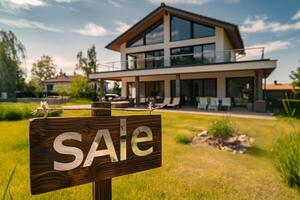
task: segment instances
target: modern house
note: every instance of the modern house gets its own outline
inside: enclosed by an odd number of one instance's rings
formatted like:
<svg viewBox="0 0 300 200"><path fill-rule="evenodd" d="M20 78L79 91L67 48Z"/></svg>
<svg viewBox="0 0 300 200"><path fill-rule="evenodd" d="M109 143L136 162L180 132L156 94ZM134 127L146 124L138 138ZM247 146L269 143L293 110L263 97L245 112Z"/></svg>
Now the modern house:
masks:
<svg viewBox="0 0 300 200"><path fill-rule="evenodd" d="M105 80L122 81L122 97L134 98L137 105L151 101L162 102L165 97L180 97L181 105L195 106L201 97L230 97L234 106L245 106L258 100L263 100L263 82L276 67L277 61L264 58L264 48L245 49L238 26L234 24L171 7L162 3L160 7L154 10L106 46L106 48L120 53L122 60L111 63L104 63L99 66L98 72L89 76L91 80L101 80L102 86Z"/></svg>

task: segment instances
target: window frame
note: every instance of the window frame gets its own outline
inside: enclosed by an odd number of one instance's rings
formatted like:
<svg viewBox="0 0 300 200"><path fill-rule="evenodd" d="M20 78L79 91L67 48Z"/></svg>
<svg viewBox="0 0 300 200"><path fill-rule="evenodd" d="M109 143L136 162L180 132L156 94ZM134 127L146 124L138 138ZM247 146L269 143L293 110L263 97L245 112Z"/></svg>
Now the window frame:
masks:
<svg viewBox="0 0 300 200"><path fill-rule="evenodd" d="M143 32L139 34L131 40L126 44L126 48L131 48L144 46L149 45L160 44L164 43L164 33L163 36L163 41L158 43L146 44L146 35L152 31L156 28L161 25L163 25L163 33L164 31L164 22L162 17L160 20L159 20L155 23L149 28L144 31ZM136 46L132 46L133 43L139 40L137 39L141 37L143 40L143 44L141 45Z"/></svg>
<svg viewBox="0 0 300 200"><path fill-rule="evenodd" d="M207 25L190 20L180 17L176 15L171 15L170 18L169 22L170 30L169 36L170 40L169 42L174 42L188 40L192 39L196 39L210 37L214 37L216 35L215 30L216 32L216 27ZM173 17L174 17L187 21L191 22L190 23L190 38L186 39L173 40L172 37L172 21ZM194 37L194 24L196 24L208 27L214 30L214 35L208 36L198 37Z"/></svg>
<svg viewBox="0 0 300 200"><path fill-rule="evenodd" d="M151 69L157 69L162 68L166 65L164 65L165 63L163 58L162 60L163 63L161 67L146 68L146 55L147 53L162 52L163 54L162 58L163 56L164 58L164 49L155 49L157 50L145 51L141 52L131 53L126 54L126 70L136 70ZM144 68L138 69L137 68L136 59L135 62L135 67L133 69L129 69L128 66L128 56L130 56L130 54L144 54ZM152 61L153 64L156 61ZM153 58L155 58L154 56Z"/></svg>
<svg viewBox="0 0 300 200"><path fill-rule="evenodd" d="M216 44L214 43L203 43L205 44L201 44L190 46L186 46L178 47L170 48L170 57L171 55L170 64L172 66L181 66L179 65L173 65L172 62L172 56L177 55L181 55L179 54L172 54L172 50L174 49L185 48L190 48L192 50L191 53L193 56L193 60L194 58L194 53L195 55L194 47L201 47L202 51L201 59L202 61L203 62L204 58L204 46L209 45L214 45L215 49L214 53L216 50ZM191 63L194 64L199 64L197 63ZM201 63L201 64L205 64L205 63ZM188 63L187 64L188 66Z"/></svg>

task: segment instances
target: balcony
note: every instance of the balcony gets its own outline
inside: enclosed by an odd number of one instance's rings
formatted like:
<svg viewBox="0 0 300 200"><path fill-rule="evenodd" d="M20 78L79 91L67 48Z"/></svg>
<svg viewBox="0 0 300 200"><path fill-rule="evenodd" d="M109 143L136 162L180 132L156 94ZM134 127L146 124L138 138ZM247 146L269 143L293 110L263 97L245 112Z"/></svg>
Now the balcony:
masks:
<svg viewBox="0 0 300 200"><path fill-rule="evenodd" d="M264 47L258 48L236 49L231 50L219 51L209 51L201 53L185 54L174 55L168 56L161 56L146 58L133 58L123 61L100 63L97 68L97 73L108 72L127 71L149 69L160 69L176 67L186 67L207 65L220 64L236 63L248 61L253 61L266 60L264 57Z"/></svg>

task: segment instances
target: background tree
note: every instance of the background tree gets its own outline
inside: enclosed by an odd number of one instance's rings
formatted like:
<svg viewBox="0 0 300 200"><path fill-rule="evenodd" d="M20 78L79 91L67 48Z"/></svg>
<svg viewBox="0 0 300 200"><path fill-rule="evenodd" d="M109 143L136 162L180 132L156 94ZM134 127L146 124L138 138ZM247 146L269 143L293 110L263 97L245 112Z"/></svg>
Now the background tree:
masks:
<svg viewBox="0 0 300 200"><path fill-rule="evenodd" d="M50 79L54 77L56 73L56 65L53 60L53 58L47 55L43 55L41 58L34 63L33 63L31 71L33 79L37 80L40 85L41 85L43 81Z"/></svg>
<svg viewBox="0 0 300 200"><path fill-rule="evenodd" d="M120 95L121 93L120 83L117 81L115 81L113 85L112 92L112 93Z"/></svg>
<svg viewBox="0 0 300 200"><path fill-rule="evenodd" d="M76 75L72 81L70 86L69 91L70 95L75 98L84 98L90 97L90 96L92 92L92 86L88 79L84 76L78 75Z"/></svg>
<svg viewBox="0 0 300 200"><path fill-rule="evenodd" d="M298 67L295 71L291 71L290 77L293 81L292 80L292 85L295 87L300 87L300 67Z"/></svg>
<svg viewBox="0 0 300 200"><path fill-rule="evenodd" d="M5 92L8 94L8 98L15 98L16 90L21 90L24 85L25 81L24 76L23 78L24 73L20 66L21 62L25 60L25 48L23 44L19 41L14 33L10 31L0 31L0 92Z"/></svg>
<svg viewBox="0 0 300 200"><path fill-rule="evenodd" d="M97 69L97 56L96 49L95 45L92 45L87 51L87 57L85 57L84 58L82 50L77 53L77 59L78 63L76 65L76 69L74 70L81 70L87 78L88 78L91 73L95 73Z"/></svg>

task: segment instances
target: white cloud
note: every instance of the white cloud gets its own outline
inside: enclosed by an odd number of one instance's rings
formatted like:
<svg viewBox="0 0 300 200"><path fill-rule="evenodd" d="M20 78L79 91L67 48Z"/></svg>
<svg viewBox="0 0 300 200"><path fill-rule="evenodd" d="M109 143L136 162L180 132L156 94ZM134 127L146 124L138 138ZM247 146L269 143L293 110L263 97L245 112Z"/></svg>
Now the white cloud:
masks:
<svg viewBox="0 0 300 200"><path fill-rule="evenodd" d="M2 7L6 9L13 10L24 9L28 9L32 7L36 7L45 5L45 2L41 0L1 0L0 3L0 7Z"/></svg>
<svg viewBox="0 0 300 200"><path fill-rule="evenodd" d="M73 31L79 34L89 36L100 37L105 36L109 34L108 30L101 26L93 23L90 23L86 24L83 28L78 30L75 30Z"/></svg>
<svg viewBox="0 0 300 200"><path fill-rule="evenodd" d="M291 40L285 40L287 41L281 40L275 40L277 41L272 41L264 43L260 43L256 44L246 47L246 56L241 59L242 60L246 60L252 58L250 59L256 58L260 58L262 55L262 48L264 48L264 54L267 54L273 52L287 49L292 46L292 44Z"/></svg>
<svg viewBox="0 0 300 200"><path fill-rule="evenodd" d="M60 32L62 31L58 29L53 27L48 26L40 22L27 20L23 19L10 19L0 18L0 24L1 24L13 27L20 28L25 28L38 29L55 32Z"/></svg>
<svg viewBox="0 0 300 200"><path fill-rule="evenodd" d="M239 2L239 0L148 0L151 2L155 4L159 4L163 2L167 4L196 4L201 5L213 2L219 2L232 3Z"/></svg>
<svg viewBox="0 0 300 200"><path fill-rule="evenodd" d="M296 20L300 19L300 10L298 10L298 11L292 18L292 20Z"/></svg>
<svg viewBox="0 0 300 200"><path fill-rule="evenodd" d="M109 30L102 26L91 22L87 23L82 29L74 30L72 31L74 32L82 35L96 37L101 37L111 35L115 35L123 33L130 28L130 24L129 26L127 23L120 21L115 21L116 26L117 25L113 30Z"/></svg>
<svg viewBox="0 0 300 200"><path fill-rule="evenodd" d="M119 34L123 33L129 29L130 27L130 25L124 22L120 21L118 21L114 22L118 25L117 26L115 29L117 34Z"/></svg>
<svg viewBox="0 0 300 200"><path fill-rule="evenodd" d="M300 22L290 23L284 24L277 22L267 22L268 18L269 17L263 16L256 16L254 19L249 17L245 20L243 25L240 28L242 32L247 33L269 32L275 32L273 33L279 32L283 32L293 30L300 30Z"/></svg>
<svg viewBox="0 0 300 200"><path fill-rule="evenodd" d="M39 7L48 5L47 3L55 2L56 3L71 3L77 1L81 1L79 0L51 0L47 1L43 0L0 0L0 7L11 10L29 9L33 7Z"/></svg>

